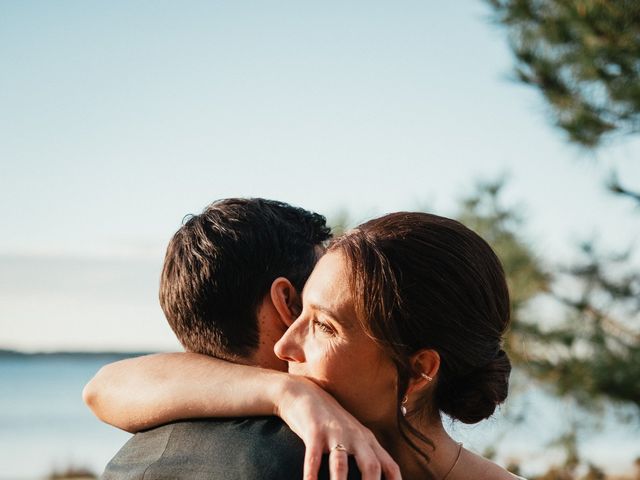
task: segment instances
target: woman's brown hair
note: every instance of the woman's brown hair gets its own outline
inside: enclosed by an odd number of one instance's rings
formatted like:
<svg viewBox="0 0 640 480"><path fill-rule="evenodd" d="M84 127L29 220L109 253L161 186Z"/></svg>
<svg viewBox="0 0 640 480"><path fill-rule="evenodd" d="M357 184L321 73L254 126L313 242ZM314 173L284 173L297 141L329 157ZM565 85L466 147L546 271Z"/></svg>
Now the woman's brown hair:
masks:
<svg viewBox="0 0 640 480"><path fill-rule="evenodd" d="M400 413L400 403L405 394L410 379L421 372L413 372L409 362L411 355L422 349L433 349L440 355L441 364L433 385L410 414L432 415L442 412L464 423L476 423L492 415L496 407L506 399L511 364L501 346L502 338L510 322L509 294L503 269L499 260L489 245L478 235L457 221L425 213L399 212L369 221L335 240L329 250L344 253L350 268L350 286L358 319L366 333L378 343L392 358L398 370L398 420L402 435L427 461L429 457L411 441L408 434L434 447L432 443L408 423Z"/></svg>

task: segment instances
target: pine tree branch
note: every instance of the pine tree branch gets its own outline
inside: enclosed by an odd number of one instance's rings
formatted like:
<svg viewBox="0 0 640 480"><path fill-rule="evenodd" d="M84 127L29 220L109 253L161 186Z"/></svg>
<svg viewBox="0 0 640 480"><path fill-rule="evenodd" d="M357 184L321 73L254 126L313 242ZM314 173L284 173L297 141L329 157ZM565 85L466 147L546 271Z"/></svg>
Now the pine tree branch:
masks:
<svg viewBox="0 0 640 480"><path fill-rule="evenodd" d="M631 190L620 183L616 175L614 175L608 183L607 186L610 191L614 194L630 198L636 202L640 207L640 192Z"/></svg>

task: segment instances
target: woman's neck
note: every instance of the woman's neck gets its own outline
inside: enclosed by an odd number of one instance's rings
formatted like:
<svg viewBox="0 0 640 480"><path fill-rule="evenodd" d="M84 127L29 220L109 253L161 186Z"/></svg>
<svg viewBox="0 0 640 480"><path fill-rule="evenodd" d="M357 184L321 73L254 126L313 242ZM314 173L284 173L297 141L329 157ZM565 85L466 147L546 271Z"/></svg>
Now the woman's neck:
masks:
<svg viewBox="0 0 640 480"><path fill-rule="evenodd" d="M424 458L415 451L404 439L397 428L384 431L372 429L380 441L400 467L403 479L425 479L426 464L436 480L442 480L450 472L460 453L460 445L453 440L445 430L439 417L431 419L427 422L419 422L415 419L406 418L418 431L433 443L432 447L408 432L408 437L413 440L416 446L429 457L430 461L427 465Z"/></svg>

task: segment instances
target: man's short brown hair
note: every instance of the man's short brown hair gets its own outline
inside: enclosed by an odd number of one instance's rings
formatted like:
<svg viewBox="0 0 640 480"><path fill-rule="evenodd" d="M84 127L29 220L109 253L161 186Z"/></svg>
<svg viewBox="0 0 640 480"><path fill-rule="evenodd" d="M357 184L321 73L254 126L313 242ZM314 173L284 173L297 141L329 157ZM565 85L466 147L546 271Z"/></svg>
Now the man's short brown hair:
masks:
<svg viewBox="0 0 640 480"><path fill-rule="evenodd" d="M272 282L280 276L288 278L297 290L301 291L317 260L316 247L332 237L324 216L281 202L257 198L248 199L232 198L217 201L208 206L200 215L189 215L168 244L160 285L160 303L170 325L186 350L233 360L239 357L247 357L258 347L259 333L256 315L258 306L270 289Z"/></svg>

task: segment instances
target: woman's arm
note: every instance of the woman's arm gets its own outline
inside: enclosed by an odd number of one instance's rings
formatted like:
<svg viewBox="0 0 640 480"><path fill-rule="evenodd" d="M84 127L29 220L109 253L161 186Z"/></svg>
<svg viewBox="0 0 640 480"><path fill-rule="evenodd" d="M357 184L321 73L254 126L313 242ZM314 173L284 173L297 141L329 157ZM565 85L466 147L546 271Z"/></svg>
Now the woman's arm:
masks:
<svg viewBox="0 0 640 480"><path fill-rule="evenodd" d="M372 433L341 407L333 397L308 379L276 371L232 363L200 354L186 353L171 353L150 355L123 360L104 366L83 390L83 399L96 416L107 423L130 432L138 431L179 419L203 417L271 415L279 415L305 443L304 479L316 479L323 452L330 451L330 467L332 480L346 478L346 453L340 450L330 450L337 444L342 444L350 454L354 455L364 480L379 479L382 471L387 479L400 479L399 468L377 441Z"/></svg>
<svg viewBox="0 0 640 480"><path fill-rule="evenodd" d="M126 359L102 367L83 390L83 400L100 420L132 433L180 419L197 417L273 415L276 398L287 382L287 373L236 364L204 355L189 353L168 353L150 355Z"/></svg>

